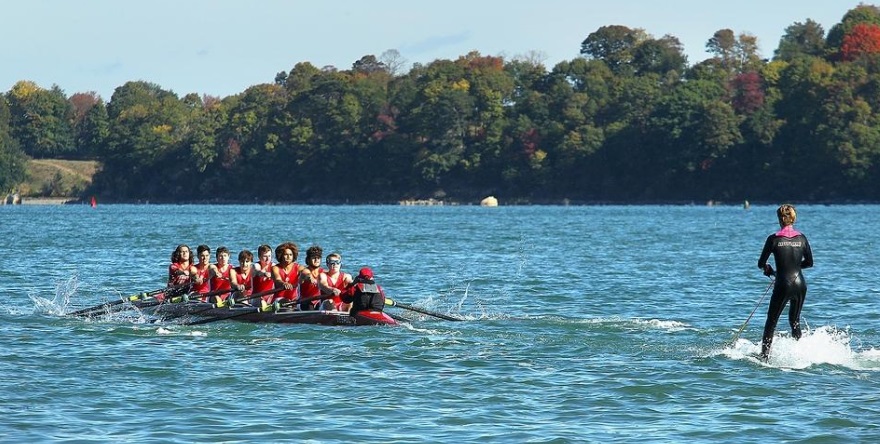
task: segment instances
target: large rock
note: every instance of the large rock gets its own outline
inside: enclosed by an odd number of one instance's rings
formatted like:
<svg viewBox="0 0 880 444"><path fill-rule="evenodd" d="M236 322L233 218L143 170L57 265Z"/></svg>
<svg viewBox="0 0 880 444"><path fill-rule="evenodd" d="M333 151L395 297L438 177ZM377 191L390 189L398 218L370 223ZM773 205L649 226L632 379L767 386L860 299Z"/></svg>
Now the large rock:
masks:
<svg viewBox="0 0 880 444"><path fill-rule="evenodd" d="M482 206L489 207L497 207L498 205L498 199L493 196L489 196L485 198L480 202L481 207Z"/></svg>

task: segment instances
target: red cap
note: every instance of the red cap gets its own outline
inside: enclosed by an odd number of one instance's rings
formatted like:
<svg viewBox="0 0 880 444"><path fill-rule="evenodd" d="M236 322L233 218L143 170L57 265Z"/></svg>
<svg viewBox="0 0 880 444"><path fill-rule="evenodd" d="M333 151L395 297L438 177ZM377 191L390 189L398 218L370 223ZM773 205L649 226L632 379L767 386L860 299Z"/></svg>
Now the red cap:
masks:
<svg viewBox="0 0 880 444"><path fill-rule="evenodd" d="M360 277L371 279L374 275L372 270L367 267L365 267L360 269L359 274Z"/></svg>

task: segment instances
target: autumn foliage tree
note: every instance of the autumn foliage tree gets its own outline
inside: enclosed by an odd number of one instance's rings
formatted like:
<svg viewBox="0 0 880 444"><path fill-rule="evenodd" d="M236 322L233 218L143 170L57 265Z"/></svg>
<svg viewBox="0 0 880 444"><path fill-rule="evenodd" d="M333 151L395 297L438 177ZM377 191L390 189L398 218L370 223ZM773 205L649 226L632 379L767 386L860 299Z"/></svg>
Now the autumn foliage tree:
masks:
<svg viewBox="0 0 880 444"><path fill-rule="evenodd" d="M844 36L840 51L843 59L849 61L856 60L866 56L874 55L880 53L880 25L865 23L861 23L854 26L850 32Z"/></svg>

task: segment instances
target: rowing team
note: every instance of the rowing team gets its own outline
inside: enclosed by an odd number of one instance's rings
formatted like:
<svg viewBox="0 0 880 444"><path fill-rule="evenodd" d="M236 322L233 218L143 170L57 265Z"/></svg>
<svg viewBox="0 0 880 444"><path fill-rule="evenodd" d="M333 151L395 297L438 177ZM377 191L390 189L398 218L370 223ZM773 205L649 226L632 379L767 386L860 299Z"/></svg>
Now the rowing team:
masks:
<svg viewBox="0 0 880 444"><path fill-rule="evenodd" d="M272 263L272 248L265 244L258 247L258 262L254 262L253 253L243 249L238 256L239 265L235 267L229 263L230 253L228 248L220 246L216 251L216 263L210 263L211 251L207 245L198 245L197 250L197 262L193 262L190 248L182 243L172 252L168 280L168 286L191 286L192 292L204 302L225 304L230 296L236 304L254 305L259 304L265 309L273 304L293 305L300 310L336 310L354 313L363 310L383 311L385 295L381 286L375 283L372 270L364 266L355 278L341 270L341 254L331 253L326 258L327 269L320 267L324 252L318 245L307 248L304 266L296 262L299 252L298 246L292 242L284 242L274 249L276 263Z"/></svg>

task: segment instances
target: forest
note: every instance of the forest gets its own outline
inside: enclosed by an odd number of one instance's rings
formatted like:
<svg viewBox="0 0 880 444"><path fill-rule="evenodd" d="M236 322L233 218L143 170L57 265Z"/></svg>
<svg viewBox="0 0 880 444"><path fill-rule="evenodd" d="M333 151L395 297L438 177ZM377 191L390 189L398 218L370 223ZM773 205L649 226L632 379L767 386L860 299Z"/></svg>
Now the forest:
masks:
<svg viewBox="0 0 880 444"><path fill-rule="evenodd" d="M93 92L66 93L57 84L47 89L23 79L0 96L0 192L13 190L24 180L26 160L54 158L99 161L101 166L85 195L95 195L104 202L193 202L388 203L412 198L469 203L491 194L508 203L664 203L717 201L880 202L880 8L860 3L827 31L812 19L788 25L770 59L761 56L755 36L722 28L706 39L708 59L690 64L677 37L655 37L641 29L609 24L587 34L580 44L580 57L546 68L538 52L508 59L475 52L404 69L405 63L395 49L362 57L346 70L300 62L268 83L250 86L243 92L227 97L175 93L147 81L130 81L116 88L108 101Z"/></svg>

